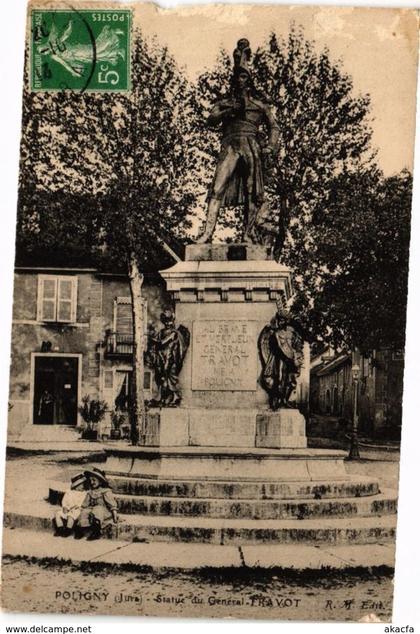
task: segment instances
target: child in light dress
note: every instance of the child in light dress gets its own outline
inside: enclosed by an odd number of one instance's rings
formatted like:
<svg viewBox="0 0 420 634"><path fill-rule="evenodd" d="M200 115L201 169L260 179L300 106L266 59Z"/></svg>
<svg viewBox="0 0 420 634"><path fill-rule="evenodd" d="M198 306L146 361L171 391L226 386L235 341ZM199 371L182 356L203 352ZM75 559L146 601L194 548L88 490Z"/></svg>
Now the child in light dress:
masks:
<svg viewBox="0 0 420 634"><path fill-rule="evenodd" d="M61 504L61 508L56 513L54 518L55 530L55 536L68 537L73 531L81 513L81 509L86 496L89 485L89 481L85 474L81 473L71 479L71 486L64 494Z"/></svg>

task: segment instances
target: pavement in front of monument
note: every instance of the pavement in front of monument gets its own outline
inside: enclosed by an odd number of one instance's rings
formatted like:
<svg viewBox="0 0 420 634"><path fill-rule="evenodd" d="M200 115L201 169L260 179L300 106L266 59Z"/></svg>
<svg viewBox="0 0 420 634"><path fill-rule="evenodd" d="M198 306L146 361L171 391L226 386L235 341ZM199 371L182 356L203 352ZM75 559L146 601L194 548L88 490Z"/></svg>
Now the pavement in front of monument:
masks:
<svg viewBox="0 0 420 634"><path fill-rule="evenodd" d="M86 612L102 614L155 614L173 616L222 616L319 620L359 620L372 614L384 621L391 619L392 601L392 569L379 566L385 561L393 559L393 544L383 545L377 562L372 560L363 570L349 566L347 548L342 559L336 547L333 555L327 544L320 546L300 545L243 547L194 544L136 543L102 540L92 543L52 537L49 533L18 529L3 529L8 535L3 565L3 608L13 611L68 612ZM54 454L14 456L7 460L6 508L13 508L16 512L44 510L49 481L67 481L78 471L93 463L87 454L61 453ZM346 462L348 472L378 478L383 487L397 489L399 462L375 461ZM360 561L366 561L362 552L355 556ZM368 546L352 546L361 549L372 549ZM76 593L68 596L69 589L75 589Z"/></svg>
<svg viewBox="0 0 420 634"><path fill-rule="evenodd" d="M304 621L391 621L392 611L393 576L390 572L366 572L314 571L307 573L284 571L241 569L222 570L208 569L193 571L144 569L126 570L119 567L94 568L86 565L81 568L75 565L13 559L5 556L2 571L2 602L4 610L21 612L102 614L119 615L152 615L174 617L221 617L274 619Z"/></svg>

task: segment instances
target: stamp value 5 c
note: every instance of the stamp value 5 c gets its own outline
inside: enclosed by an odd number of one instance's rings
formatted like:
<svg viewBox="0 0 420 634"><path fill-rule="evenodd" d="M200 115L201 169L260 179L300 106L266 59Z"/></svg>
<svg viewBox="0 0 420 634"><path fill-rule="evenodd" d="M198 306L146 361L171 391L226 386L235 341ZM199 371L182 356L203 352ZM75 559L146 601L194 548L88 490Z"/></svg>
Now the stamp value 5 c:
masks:
<svg viewBox="0 0 420 634"><path fill-rule="evenodd" d="M33 91L49 91L72 90L77 92L90 91L130 91L130 44L131 10L111 9L112 10L91 9L47 10L35 9L31 13L30 62L30 86Z"/></svg>

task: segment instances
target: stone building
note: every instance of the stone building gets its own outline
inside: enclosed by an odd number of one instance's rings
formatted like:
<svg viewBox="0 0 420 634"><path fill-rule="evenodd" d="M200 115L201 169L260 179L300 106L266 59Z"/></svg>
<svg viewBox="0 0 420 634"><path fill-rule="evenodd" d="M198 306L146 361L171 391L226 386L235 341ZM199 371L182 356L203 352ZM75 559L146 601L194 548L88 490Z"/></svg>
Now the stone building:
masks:
<svg viewBox="0 0 420 634"><path fill-rule="evenodd" d="M353 420L354 386L351 367L355 364L359 365L358 400L359 428L361 432L374 437L384 436L398 438L400 434L402 407L404 357L403 352L389 349L375 350L370 357L364 357L357 353L346 352L336 353L328 349L312 359L311 366L310 393L310 408L312 413L332 416L345 419L349 421Z"/></svg>
<svg viewBox="0 0 420 634"><path fill-rule="evenodd" d="M126 409L132 365L132 328L131 301L128 280L124 275L101 273L94 269L84 268L49 268L21 267L15 271L10 384L9 439L73 439L77 437L73 429L81 422L78 406L85 395L106 401L111 411L117 402L120 409ZM143 289L146 302L146 322L158 327L160 314L168 300L160 278L150 278L145 281ZM146 398L153 397L154 384L151 370L146 368L144 382Z"/></svg>

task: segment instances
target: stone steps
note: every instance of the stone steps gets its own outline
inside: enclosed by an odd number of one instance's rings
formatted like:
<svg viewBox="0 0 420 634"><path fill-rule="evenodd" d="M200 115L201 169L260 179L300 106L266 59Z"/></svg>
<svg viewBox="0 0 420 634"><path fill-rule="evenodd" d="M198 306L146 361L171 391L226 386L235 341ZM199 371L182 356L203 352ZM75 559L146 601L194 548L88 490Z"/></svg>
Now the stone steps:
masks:
<svg viewBox="0 0 420 634"><path fill-rule="evenodd" d="M284 501L272 500L225 500L182 498L183 499L142 496L127 496L117 495L118 505L121 513L159 516L186 516L191 517L202 516L221 519L250 518L257 520L294 518L298 519L332 517L347 517L392 514L396 512L396 498L391 495L379 495L366 498L347 498L324 500L311 500L307 501L293 500Z"/></svg>
<svg viewBox="0 0 420 634"><path fill-rule="evenodd" d="M320 450L253 450L188 448L117 448L107 449L106 471L116 494L120 509L120 522L111 528L106 537L115 541L154 543L262 547L289 545L311 547L331 546L338 548L361 545L394 544L396 528L396 495L394 491L379 491L378 481L357 475L352 477L345 470L342 453ZM54 509L44 498L49 488L49 502L57 504L68 481L68 472L65 483L45 483L47 488L36 504L30 506L15 500L6 506L5 523L6 528L36 531L51 531Z"/></svg>
<svg viewBox="0 0 420 634"><path fill-rule="evenodd" d="M244 499L264 500L275 499L287 500L292 499L319 499L359 497L375 495L379 493L379 482L362 476L350 481L310 481L306 482L240 481L233 482L229 481L197 479L169 479L114 476L109 478L114 491L124 495L210 499L214 498L235 500Z"/></svg>
<svg viewBox="0 0 420 634"><path fill-rule="evenodd" d="M113 528L107 538L129 541L198 543L227 545L290 544L323 544L346 545L389 543L395 541L396 527L396 514L379 517L329 518L300 520L296 519L278 520L214 519L215 518L135 515L121 515L119 525ZM4 515L4 524L6 528L19 528L35 530L52 531L51 511L46 504L43 513L34 514L6 511Z"/></svg>
<svg viewBox="0 0 420 634"><path fill-rule="evenodd" d="M299 519L333 517L357 517L396 513L397 501L392 492L386 492L375 496L319 500L262 500L242 499L238 500L220 499L186 498L116 495L119 511L129 515L135 514L157 516L185 516L190 517L203 516L213 518L227 519L244 518L260 520L271 519ZM49 500L53 503L59 503L60 497L59 491L50 488Z"/></svg>

